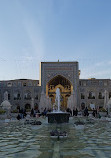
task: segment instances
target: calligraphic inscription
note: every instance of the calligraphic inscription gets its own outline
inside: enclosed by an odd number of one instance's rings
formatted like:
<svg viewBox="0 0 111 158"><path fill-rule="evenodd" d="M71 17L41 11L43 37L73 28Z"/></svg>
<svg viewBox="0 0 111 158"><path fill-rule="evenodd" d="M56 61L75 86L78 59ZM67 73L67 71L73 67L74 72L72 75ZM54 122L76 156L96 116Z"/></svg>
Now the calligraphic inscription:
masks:
<svg viewBox="0 0 111 158"><path fill-rule="evenodd" d="M51 70L57 70L55 71L60 70L58 71L63 70L61 71L65 70L69 71L68 70L70 71L73 70L72 67L58 67L56 68L52 67L48 67L44 69L49 71L49 70L53 71Z"/></svg>

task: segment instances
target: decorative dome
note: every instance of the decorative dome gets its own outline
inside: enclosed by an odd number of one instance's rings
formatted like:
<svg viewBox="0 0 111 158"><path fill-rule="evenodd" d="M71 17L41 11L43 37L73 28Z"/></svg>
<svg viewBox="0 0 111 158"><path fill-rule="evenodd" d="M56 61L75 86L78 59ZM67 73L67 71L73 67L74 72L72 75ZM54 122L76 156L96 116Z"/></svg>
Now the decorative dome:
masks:
<svg viewBox="0 0 111 158"><path fill-rule="evenodd" d="M9 101L6 100L2 102L0 106L5 110L6 109L10 109L12 105L11 105Z"/></svg>

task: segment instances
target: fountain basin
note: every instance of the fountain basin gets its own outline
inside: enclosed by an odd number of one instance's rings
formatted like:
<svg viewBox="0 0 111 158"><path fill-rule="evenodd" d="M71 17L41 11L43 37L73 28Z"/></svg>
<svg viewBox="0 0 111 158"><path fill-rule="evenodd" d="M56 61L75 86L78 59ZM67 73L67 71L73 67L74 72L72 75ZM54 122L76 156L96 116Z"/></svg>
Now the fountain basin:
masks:
<svg viewBox="0 0 111 158"><path fill-rule="evenodd" d="M53 113L55 112L49 112L51 113L47 113L48 119L48 123L68 123L69 121L69 119L70 113L66 112L57 112Z"/></svg>

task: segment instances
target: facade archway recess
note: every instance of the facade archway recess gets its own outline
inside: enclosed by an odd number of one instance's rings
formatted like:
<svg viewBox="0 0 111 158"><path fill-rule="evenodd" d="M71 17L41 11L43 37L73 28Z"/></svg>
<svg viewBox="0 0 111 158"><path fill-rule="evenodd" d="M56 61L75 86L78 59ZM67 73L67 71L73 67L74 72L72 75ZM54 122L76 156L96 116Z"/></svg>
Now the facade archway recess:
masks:
<svg viewBox="0 0 111 158"><path fill-rule="evenodd" d="M60 75L59 75L55 77L48 82L46 86L46 95L50 97L51 99L52 106L55 102L56 93L56 89L59 88L60 90L61 95L61 99L60 101L62 110L65 110L67 108L67 104L68 98L71 94L73 90L73 87L70 81L64 77Z"/></svg>
<svg viewBox="0 0 111 158"><path fill-rule="evenodd" d="M31 109L31 105L28 103L26 104L25 105L25 109L28 110L26 109Z"/></svg>

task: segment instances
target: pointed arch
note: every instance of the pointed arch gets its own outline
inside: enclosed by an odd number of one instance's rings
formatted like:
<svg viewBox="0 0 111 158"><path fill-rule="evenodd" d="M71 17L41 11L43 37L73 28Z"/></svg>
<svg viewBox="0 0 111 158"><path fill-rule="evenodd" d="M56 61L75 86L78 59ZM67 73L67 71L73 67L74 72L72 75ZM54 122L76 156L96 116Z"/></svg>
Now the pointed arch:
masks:
<svg viewBox="0 0 111 158"><path fill-rule="evenodd" d="M72 85L70 81L65 77L61 75L58 75L54 77L47 83L50 84L54 84L58 85L59 84L63 85L63 86L67 84L68 85Z"/></svg>
<svg viewBox="0 0 111 158"><path fill-rule="evenodd" d="M70 96L72 91L73 91L73 87L71 83L68 79L61 75L58 75L54 77L47 83L46 88L46 95L50 97L52 102L52 104L56 102L55 101L56 89L59 88L61 93L61 102L62 108L63 106L66 110L67 106L67 97Z"/></svg>

